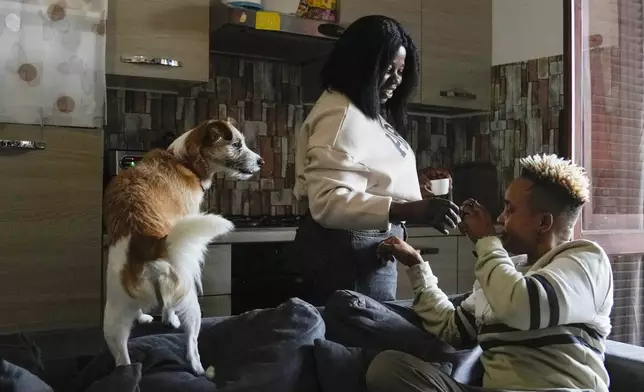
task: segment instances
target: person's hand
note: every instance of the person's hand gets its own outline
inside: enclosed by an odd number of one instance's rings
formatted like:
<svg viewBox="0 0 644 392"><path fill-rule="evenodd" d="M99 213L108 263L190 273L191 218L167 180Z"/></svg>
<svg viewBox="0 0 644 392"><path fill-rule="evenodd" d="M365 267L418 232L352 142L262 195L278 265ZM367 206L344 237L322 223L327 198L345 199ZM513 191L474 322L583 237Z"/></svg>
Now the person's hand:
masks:
<svg viewBox="0 0 644 392"><path fill-rule="evenodd" d="M420 187L421 192L421 196L423 199L430 198L435 196L431 188L431 182L428 182Z"/></svg>
<svg viewBox="0 0 644 392"><path fill-rule="evenodd" d="M458 206L448 199L437 197L434 197L427 199L427 217L429 225L445 234L449 234L449 230L455 229L460 220L459 215L459 210Z"/></svg>
<svg viewBox="0 0 644 392"><path fill-rule="evenodd" d="M407 243L397 237L392 236L379 244L377 250L378 256L383 262L393 261L395 259L402 264L408 267L425 262L419 252L412 247Z"/></svg>
<svg viewBox="0 0 644 392"><path fill-rule="evenodd" d="M390 211L390 220L395 221L406 221L410 223L426 224L445 234L449 234L449 230L454 229L459 221L459 208L452 202L446 199L438 197L432 197L421 200L405 203L392 203Z"/></svg>
<svg viewBox="0 0 644 392"><path fill-rule="evenodd" d="M462 221L459 225L459 229L461 233L465 234L475 243L480 239L489 236L494 236L496 233L494 226L494 222L488 210L473 199L469 199L464 202L460 212Z"/></svg>

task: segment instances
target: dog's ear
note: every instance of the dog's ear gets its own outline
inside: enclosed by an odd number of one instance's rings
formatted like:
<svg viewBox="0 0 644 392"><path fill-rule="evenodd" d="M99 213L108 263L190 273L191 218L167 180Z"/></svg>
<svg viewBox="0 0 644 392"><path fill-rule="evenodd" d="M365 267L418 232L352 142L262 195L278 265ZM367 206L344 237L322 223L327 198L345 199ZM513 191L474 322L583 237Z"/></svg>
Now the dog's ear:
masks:
<svg viewBox="0 0 644 392"><path fill-rule="evenodd" d="M228 119L224 121L222 120L218 120L212 123L211 133L216 139L222 138L227 141L231 141L233 138L233 131L230 126L238 128L235 126L236 122L230 122ZM236 121L233 118L232 121Z"/></svg>
<svg viewBox="0 0 644 392"><path fill-rule="evenodd" d="M202 149L212 147L222 136L220 135L216 124L222 122L218 120L208 120L199 124L191 130L185 141L185 158L196 172L203 176L205 176L208 172L208 164L203 155L202 154Z"/></svg>
<svg viewBox="0 0 644 392"><path fill-rule="evenodd" d="M235 119L231 117L227 117L226 119L226 123L227 122L235 128L239 130L239 125L236 119Z"/></svg>
<svg viewBox="0 0 644 392"><path fill-rule="evenodd" d="M208 147L212 146L221 139L229 141L233 139L233 134L229 124L225 121L221 120L206 120L195 127L192 131L191 135L192 143L201 147Z"/></svg>

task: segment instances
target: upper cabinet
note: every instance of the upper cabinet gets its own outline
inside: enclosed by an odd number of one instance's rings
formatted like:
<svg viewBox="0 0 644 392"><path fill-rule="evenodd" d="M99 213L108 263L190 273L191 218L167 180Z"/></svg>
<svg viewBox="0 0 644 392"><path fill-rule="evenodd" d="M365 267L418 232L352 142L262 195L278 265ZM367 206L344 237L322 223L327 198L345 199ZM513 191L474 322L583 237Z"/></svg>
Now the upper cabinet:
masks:
<svg viewBox="0 0 644 392"><path fill-rule="evenodd" d="M210 0L109 0L107 26L107 42L106 71L107 75L142 77L187 82L204 82L209 80L209 36ZM110 80L120 80L119 77Z"/></svg>
<svg viewBox="0 0 644 392"><path fill-rule="evenodd" d="M422 61L422 103L426 105L434 105L479 110L490 110L492 34L492 7L491 0L422 0L422 40L423 44Z"/></svg>
<svg viewBox="0 0 644 392"><path fill-rule="evenodd" d="M384 15L394 19L401 23L407 30L411 36L420 53L422 53L422 37L421 0L339 0L339 23L343 25L348 25L363 16L370 15ZM422 79L422 71L419 79L420 85L416 95L411 100L412 103L421 103Z"/></svg>
<svg viewBox="0 0 644 392"><path fill-rule="evenodd" d="M492 0L340 0L339 5L339 21L346 26L362 16L378 14L385 15L397 20L408 30L420 52L420 87L416 96L411 102L427 105L486 111L490 109L490 81L492 42Z"/></svg>

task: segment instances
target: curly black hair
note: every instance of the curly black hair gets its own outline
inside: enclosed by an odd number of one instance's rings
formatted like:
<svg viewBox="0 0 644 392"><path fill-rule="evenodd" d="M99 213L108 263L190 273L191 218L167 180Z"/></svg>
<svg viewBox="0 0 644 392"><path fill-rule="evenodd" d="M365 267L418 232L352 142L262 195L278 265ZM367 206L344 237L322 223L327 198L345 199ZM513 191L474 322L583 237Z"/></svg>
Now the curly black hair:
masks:
<svg viewBox="0 0 644 392"><path fill-rule="evenodd" d="M397 130L402 131L405 126L405 118L407 104L413 91L418 84L419 76L419 53L410 35L399 22L386 16L370 15L358 19L349 26L336 43L321 72L322 87L326 90L334 90L344 94L370 119L377 119L379 113L383 113ZM396 54L401 46L406 49L406 56L401 83L385 105L381 105L379 91L381 82Z"/></svg>

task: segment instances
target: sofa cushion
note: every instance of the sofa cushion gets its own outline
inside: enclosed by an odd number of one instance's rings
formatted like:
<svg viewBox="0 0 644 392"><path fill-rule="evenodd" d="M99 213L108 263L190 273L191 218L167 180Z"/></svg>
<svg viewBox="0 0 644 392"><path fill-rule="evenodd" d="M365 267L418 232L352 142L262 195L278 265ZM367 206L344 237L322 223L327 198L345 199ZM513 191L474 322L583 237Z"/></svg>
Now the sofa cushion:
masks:
<svg viewBox="0 0 644 392"><path fill-rule="evenodd" d="M353 347L346 347L338 343L326 340L315 339L315 355L317 371L321 390L321 392L366 392L365 376L369 365L373 359L381 350L372 350ZM451 374L452 366L450 363L435 363L434 365L447 374Z"/></svg>
<svg viewBox="0 0 644 392"><path fill-rule="evenodd" d="M316 391L318 387L313 348L314 340L324 338L325 326L321 316L315 307L301 300L294 298L273 309L254 310L225 320L213 326L204 325L200 334L199 347L204 369L214 365L216 385L219 389L227 391Z"/></svg>
<svg viewBox="0 0 644 392"><path fill-rule="evenodd" d="M19 366L13 364L5 360L0 358L0 391L7 392L53 392L52 388L39 378L27 370Z"/></svg>
<svg viewBox="0 0 644 392"><path fill-rule="evenodd" d="M167 392L180 390L184 392L201 392L212 391L214 385L204 377L194 375L191 367L186 358L186 335L182 333L141 336L128 341L128 350L131 358L132 366L126 366L114 367L114 359L107 349L98 354L79 374L67 390L73 392L110 392L116 390L115 386L119 386L123 392L137 391L144 392Z"/></svg>
<svg viewBox="0 0 644 392"><path fill-rule="evenodd" d="M483 370L479 360L482 351L478 346L471 349L457 350L450 345L423 330L414 319L413 310L404 307L399 304L394 306L380 303L364 295L347 290L342 290L333 294L327 303L323 314L327 331L327 340L331 340L349 347L359 347L369 349L401 351L415 356L429 362L447 362L453 365L452 376L459 382L471 385L480 385L483 374Z"/></svg>
<svg viewBox="0 0 644 392"><path fill-rule="evenodd" d="M3 358L14 365L18 366L39 377L44 376L44 367L41 356L41 352L38 346L26 334L18 333L17 334L5 335L0 336L0 358Z"/></svg>
<svg viewBox="0 0 644 392"><path fill-rule="evenodd" d="M605 361L605 365L610 377L610 392L629 392L634 391L634 386L638 386L644 389L644 347L626 344L610 340L606 342Z"/></svg>

